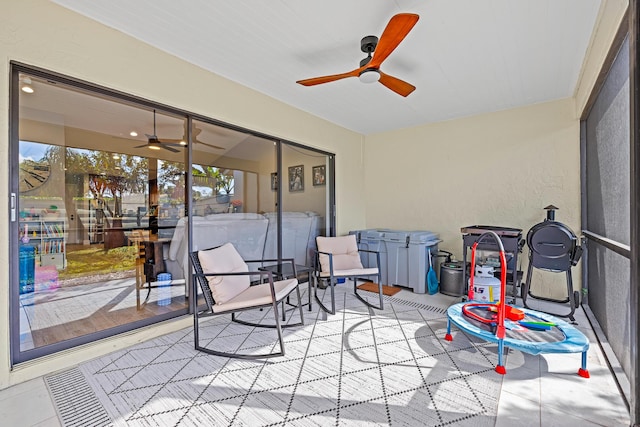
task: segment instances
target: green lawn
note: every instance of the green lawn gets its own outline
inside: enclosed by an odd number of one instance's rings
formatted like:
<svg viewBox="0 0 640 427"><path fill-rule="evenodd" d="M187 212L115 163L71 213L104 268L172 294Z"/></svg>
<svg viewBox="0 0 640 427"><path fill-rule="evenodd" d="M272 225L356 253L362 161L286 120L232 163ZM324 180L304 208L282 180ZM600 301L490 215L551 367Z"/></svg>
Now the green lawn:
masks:
<svg viewBox="0 0 640 427"><path fill-rule="evenodd" d="M125 246L106 250L101 246L83 247L77 250L68 250L67 255L67 267L63 270L59 271L59 279L65 279L75 278L89 275L96 275L120 272L133 270L135 266L136 250L136 246Z"/></svg>

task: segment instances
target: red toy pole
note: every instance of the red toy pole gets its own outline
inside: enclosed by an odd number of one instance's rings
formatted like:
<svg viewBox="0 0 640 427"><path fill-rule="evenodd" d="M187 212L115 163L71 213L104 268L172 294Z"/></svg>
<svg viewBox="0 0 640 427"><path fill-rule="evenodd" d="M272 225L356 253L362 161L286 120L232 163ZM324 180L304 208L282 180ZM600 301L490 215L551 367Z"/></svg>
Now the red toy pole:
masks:
<svg viewBox="0 0 640 427"><path fill-rule="evenodd" d="M506 311L506 283L507 267L506 256L504 250L501 250L499 254L500 258L501 268L500 281L501 279L501 288L500 303L497 308L498 308L498 325L496 335L499 339L504 339L506 334L505 326L504 326Z"/></svg>
<svg viewBox="0 0 640 427"><path fill-rule="evenodd" d="M478 244L477 240L472 246L471 257L471 263L470 276L468 290L468 300L471 301L474 299L474 277L475 261L476 251ZM463 266L464 269L467 266Z"/></svg>

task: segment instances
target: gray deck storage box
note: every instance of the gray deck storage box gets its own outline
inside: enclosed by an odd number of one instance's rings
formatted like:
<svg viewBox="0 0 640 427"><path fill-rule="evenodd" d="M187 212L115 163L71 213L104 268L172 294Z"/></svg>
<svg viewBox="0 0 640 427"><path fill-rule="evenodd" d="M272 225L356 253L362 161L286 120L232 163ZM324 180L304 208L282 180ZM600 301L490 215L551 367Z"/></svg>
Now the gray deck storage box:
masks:
<svg viewBox="0 0 640 427"><path fill-rule="evenodd" d="M383 238L386 251L387 269L387 284L409 287L416 293L427 293L427 273L429 269L429 262L428 257L430 253L433 261L438 250L439 235L429 231L385 231ZM433 269L438 270L434 262Z"/></svg>

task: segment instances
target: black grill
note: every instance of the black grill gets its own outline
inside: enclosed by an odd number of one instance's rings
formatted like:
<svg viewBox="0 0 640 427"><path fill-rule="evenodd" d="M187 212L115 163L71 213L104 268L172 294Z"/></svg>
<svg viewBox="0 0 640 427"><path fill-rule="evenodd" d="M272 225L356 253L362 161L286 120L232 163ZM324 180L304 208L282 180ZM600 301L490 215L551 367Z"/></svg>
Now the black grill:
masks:
<svg viewBox="0 0 640 427"><path fill-rule="evenodd" d="M530 262L533 267L540 269L556 272L568 271L571 267L576 265L580 257L582 252L581 248L578 244L578 239L574 233L564 224L554 221L544 221L531 228L527 235L527 242L530 252Z"/></svg>
<svg viewBox="0 0 640 427"><path fill-rule="evenodd" d="M578 238L568 226L553 220L554 216L549 214L546 220L533 226L528 232L526 240L529 251L529 263L526 280L522 287L521 294L524 307L531 308L527 304L527 297L558 303L569 303L570 311L565 314L546 312L560 317L567 317L574 322L573 314L579 303L580 297L579 292L573 290L571 267L575 266L581 257L582 251ZM557 273L565 272L567 281L567 298L561 300L535 295L530 291L533 269L534 268Z"/></svg>

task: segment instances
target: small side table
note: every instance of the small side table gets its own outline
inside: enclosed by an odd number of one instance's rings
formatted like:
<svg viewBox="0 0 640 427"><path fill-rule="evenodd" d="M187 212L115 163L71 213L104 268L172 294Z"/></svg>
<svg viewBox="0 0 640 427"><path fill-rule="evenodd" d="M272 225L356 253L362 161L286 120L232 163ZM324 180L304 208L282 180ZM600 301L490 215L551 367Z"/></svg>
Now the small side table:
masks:
<svg viewBox="0 0 640 427"><path fill-rule="evenodd" d="M260 267L258 270L272 272L275 277L279 280L289 279L294 277L292 266L290 262L286 263L280 263L272 265ZM312 311L312 305L311 301L312 287L311 274L312 268L302 265L295 264L296 275L296 279L298 279L302 276L306 275L308 284L308 302L301 306L308 306L310 311ZM289 298L287 298L287 304L297 307L289 303Z"/></svg>

